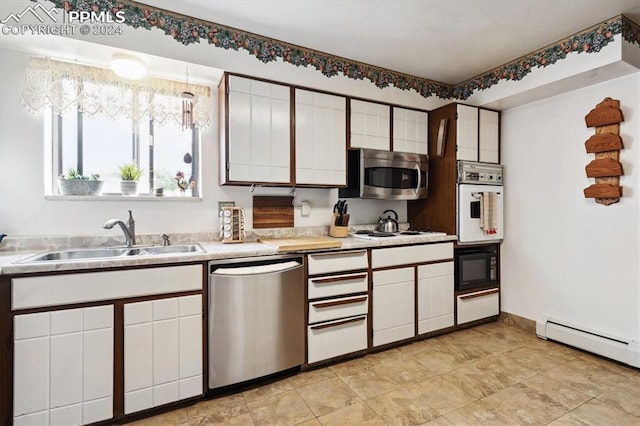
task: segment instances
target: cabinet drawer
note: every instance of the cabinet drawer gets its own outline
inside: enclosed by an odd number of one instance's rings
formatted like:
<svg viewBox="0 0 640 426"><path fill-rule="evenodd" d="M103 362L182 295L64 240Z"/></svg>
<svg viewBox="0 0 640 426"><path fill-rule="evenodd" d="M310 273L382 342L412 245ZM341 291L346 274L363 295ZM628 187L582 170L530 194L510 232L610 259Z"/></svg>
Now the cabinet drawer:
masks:
<svg viewBox="0 0 640 426"><path fill-rule="evenodd" d="M201 265L182 265L178 266L98 272L16 278L12 279L12 306L14 310L21 309L98 301L185 291L202 290L202 277L203 269Z"/></svg>
<svg viewBox="0 0 640 426"><path fill-rule="evenodd" d="M350 318L308 326L308 363L312 363L357 351L367 349L367 316L363 315Z"/></svg>
<svg viewBox="0 0 640 426"><path fill-rule="evenodd" d="M311 275L335 272L340 272L364 269L368 268L367 250L357 250L355 251L334 252L322 253L316 253L308 255L308 274Z"/></svg>
<svg viewBox="0 0 640 426"><path fill-rule="evenodd" d="M497 315L499 314L499 290L498 288L472 293L457 296L457 324L461 324Z"/></svg>
<svg viewBox="0 0 640 426"><path fill-rule="evenodd" d="M414 246L407 246L377 249L372 249L372 268L380 268L384 267L427 262L453 258L453 243L440 243L436 244L429 244Z"/></svg>
<svg viewBox="0 0 640 426"><path fill-rule="evenodd" d="M323 321L327 321L359 315L366 315L368 311L368 296L364 295L362 296L355 296L344 298L318 301L309 303L309 323L311 324Z"/></svg>
<svg viewBox="0 0 640 426"><path fill-rule="evenodd" d="M365 292L368 290L368 272L359 273L309 278L308 281L308 298L312 299L352 293Z"/></svg>

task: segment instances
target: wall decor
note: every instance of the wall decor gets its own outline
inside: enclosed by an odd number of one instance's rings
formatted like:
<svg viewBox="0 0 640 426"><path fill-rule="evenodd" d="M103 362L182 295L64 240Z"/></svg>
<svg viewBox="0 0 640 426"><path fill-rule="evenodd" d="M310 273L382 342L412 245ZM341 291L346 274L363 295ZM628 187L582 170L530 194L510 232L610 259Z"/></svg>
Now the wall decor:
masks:
<svg viewBox="0 0 640 426"><path fill-rule="evenodd" d="M596 53L613 41L615 35L621 34L623 39L640 45L640 26L623 15L616 16L463 82L453 85L410 75L304 47L200 19L128 0L50 0L55 6L68 12L74 10L101 12L124 12L125 20L123 24L137 28L158 28L184 46L202 41L227 50L244 50L263 63L268 63L279 59L292 65L314 68L328 78L341 74L352 79L369 81L381 89L391 86L403 90L413 90L425 98L433 96L443 99L466 100L476 91L485 90L503 80L520 80L534 69L546 67L563 59L570 53Z"/></svg>
<svg viewBox="0 0 640 426"><path fill-rule="evenodd" d="M596 158L585 167L587 178L595 178L595 183L584 189L584 198L594 198L597 203L608 205L618 202L622 194L622 188L619 184L619 176L624 175L622 165L619 161L619 151L624 148L620 134L620 122L625 121L620 107L620 101L607 97L585 116L586 127L595 127L595 135L591 136L585 143L586 153L594 153Z"/></svg>

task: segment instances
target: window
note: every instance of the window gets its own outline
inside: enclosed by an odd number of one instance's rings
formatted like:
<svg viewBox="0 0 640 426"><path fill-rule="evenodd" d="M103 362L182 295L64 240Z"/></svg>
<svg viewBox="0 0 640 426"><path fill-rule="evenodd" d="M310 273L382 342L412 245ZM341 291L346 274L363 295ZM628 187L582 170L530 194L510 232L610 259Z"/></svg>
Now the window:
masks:
<svg viewBox="0 0 640 426"><path fill-rule="evenodd" d="M49 115L51 120L51 143L53 155L53 162L50 194L58 195L57 179L58 175L68 175L69 169L75 169L78 174L87 176L96 175L104 182L101 189L102 195L121 195L119 165L134 163L143 171L138 183L137 191L140 196L156 195L159 189L163 196L199 196L199 131L197 125L190 129L184 130L177 123L171 122L158 124L147 115L137 122L121 117L112 118L99 114L92 116L83 113L81 107L57 114L51 109L44 113ZM183 174L187 186L184 191L178 188L177 173Z"/></svg>
<svg viewBox="0 0 640 426"><path fill-rule="evenodd" d="M47 153L48 159L45 163L45 175L51 183L46 186L45 195L59 195L59 188L65 187L65 192L86 195L127 195L119 175L120 166L133 164L142 171L135 193L144 196L200 196L199 146L199 130L210 123L211 100L209 87L180 81L149 77L133 81L120 78L108 69L46 59L30 58L26 70L22 98L24 105L34 113L45 113ZM71 168L79 179L70 182L57 180L60 175L68 175ZM100 175L99 181L87 178L92 175Z"/></svg>

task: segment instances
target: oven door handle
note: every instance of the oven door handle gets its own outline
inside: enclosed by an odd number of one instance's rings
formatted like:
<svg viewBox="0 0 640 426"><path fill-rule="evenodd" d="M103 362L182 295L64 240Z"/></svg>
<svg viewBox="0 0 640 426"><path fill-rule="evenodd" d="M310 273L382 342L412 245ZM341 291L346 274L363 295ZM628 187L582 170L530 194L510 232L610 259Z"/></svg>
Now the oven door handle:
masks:
<svg viewBox="0 0 640 426"><path fill-rule="evenodd" d="M417 172L417 185L415 189L416 196L419 192L421 187L421 169L419 163L416 163L415 165L415 169Z"/></svg>

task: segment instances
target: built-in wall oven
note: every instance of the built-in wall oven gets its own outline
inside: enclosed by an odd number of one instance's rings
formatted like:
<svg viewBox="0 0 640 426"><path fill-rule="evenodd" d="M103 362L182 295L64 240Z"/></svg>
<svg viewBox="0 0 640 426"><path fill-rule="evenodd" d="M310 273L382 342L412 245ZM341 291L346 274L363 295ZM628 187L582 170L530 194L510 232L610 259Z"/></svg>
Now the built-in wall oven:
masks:
<svg viewBox="0 0 640 426"><path fill-rule="evenodd" d="M428 155L365 149L358 149L348 151L348 187L339 189L339 198L358 198L381 199L408 200L426 198L428 190Z"/></svg>
<svg viewBox="0 0 640 426"><path fill-rule="evenodd" d="M456 250L455 261L456 290L460 291L486 287L498 286L498 262L497 245L494 244L461 250Z"/></svg>
<svg viewBox="0 0 640 426"><path fill-rule="evenodd" d="M503 170L501 165L475 162L460 161L456 164L458 169L457 182L457 227L458 243L463 244L472 244L497 242L503 239L503 201L504 197L503 180Z"/></svg>

